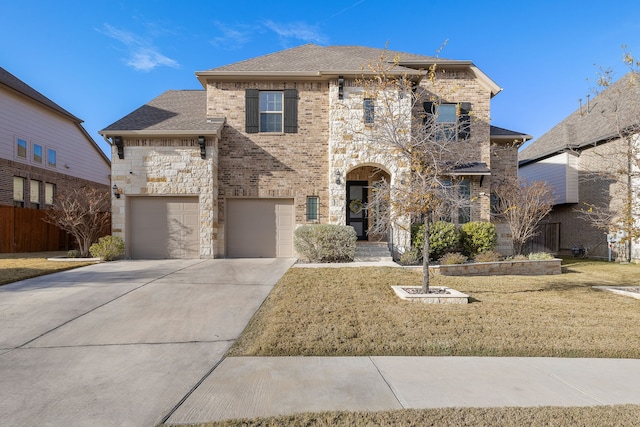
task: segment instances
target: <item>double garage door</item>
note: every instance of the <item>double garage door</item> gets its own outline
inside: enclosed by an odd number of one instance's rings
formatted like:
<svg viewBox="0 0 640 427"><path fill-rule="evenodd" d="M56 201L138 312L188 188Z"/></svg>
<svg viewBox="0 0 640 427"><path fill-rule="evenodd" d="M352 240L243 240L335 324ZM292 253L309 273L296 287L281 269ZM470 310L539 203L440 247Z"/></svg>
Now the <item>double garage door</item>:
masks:
<svg viewBox="0 0 640 427"><path fill-rule="evenodd" d="M226 252L228 257L244 258L257 257L271 258L276 257L294 257L293 234L295 226L295 212L293 199L226 199L226 223L225 230Z"/></svg>
<svg viewBox="0 0 640 427"><path fill-rule="evenodd" d="M200 220L198 197L130 197L129 244L130 256L135 259L198 258L200 253ZM293 232L295 225L295 213L293 199L226 199L226 223L225 230L226 256L240 258L263 257L294 257Z"/></svg>
<svg viewBox="0 0 640 427"><path fill-rule="evenodd" d="M199 258L199 202L198 197L132 197L130 207L130 229L129 233L131 257L135 259L195 258Z"/></svg>

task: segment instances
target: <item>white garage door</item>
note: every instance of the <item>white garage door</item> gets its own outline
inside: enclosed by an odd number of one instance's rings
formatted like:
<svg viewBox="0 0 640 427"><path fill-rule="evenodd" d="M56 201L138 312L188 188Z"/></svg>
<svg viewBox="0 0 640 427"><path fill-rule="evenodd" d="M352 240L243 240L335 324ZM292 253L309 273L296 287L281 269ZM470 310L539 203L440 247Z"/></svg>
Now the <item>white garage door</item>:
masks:
<svg viewBox="0 0 640 427"><path fill-rule="evenodd" d="M129 236L131 257L135 259L195 258L199 258L199 203L197 197L131 197Z"/></svg>
<svg viewBox="0 0 640 427"><path fill-rule="evenodd" d="M226 199L226 218L225 235L227 257L248 258L263 257L267 258L280 257L294 257L293 238L293 232L295 224L295 212L293 199Z"/></svg>

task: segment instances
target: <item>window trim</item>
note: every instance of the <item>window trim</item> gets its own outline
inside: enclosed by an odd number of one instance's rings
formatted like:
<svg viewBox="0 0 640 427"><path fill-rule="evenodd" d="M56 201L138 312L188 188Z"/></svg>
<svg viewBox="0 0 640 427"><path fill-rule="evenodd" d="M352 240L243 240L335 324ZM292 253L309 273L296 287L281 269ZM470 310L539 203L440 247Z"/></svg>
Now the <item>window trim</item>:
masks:
<svg viewBox="0 0 640 427"><path fill-rule="evenodd" d="M45 182L44 199L44 204L49 206L53 206L55 201L55 196L56 184L52 183Z"/></svg>
<svg viewBox="0 0 640 427"><path fill-rule="evenodd" d="M29 185L29 201L31 205L36 205L40 206L41 202L40 194L41 186L41 181L35 180L30 180ZM34 193L34 185L37 187Z"/></svg>
<svg viewBox="0 0 640 427"><path fill-rule="evenodd" d="M24 204L25 200L25 188L26 178L17 176L13 176L13 201L19 203ZM22 186L20 198L16 198L16 197L20 192L16 191L17 189L16 185L19 181L20 183L21 188Z"/></svg>
<svg viewBox="0 0 640 427"><path fill-rule="evenodd" d="M33 143L32 146L31 162L35 164L43 165L44 155L44 146L41 144ZM40 159L39 162L36 158L36 147L38 147L40 152Z"/></svg>
<svg viewBox="0 0 640 427"><path fill-rule="evenodd" d="M447 103L431 102L425 102L423 102L424 115L425 113L424 121L425 125L429 123L429 116L434 117L433 123L452 123L452 133L448 132L447 139L459 141L469 140L471 133L471 122L470 118L471 106L470 102ZM455 106L456 112L456 122L442 122L438 120L440 116L438 110L442 106Z"/></svg>
<svg viewBox="0 0 640 427"><path fill-rule="evenodd" d="M275 91L269 90L267 91L260 91L258 96L259 98L259 114L258 118L259 128L259 133L283 133L284 129L284 93L281 91ZM271 122L263 122L263 115L265 119L269 117L279 116L279 121L278 130L266 130L266 127L271 125ZM274 102L265 98L270 95L277 95L279 99ZM272 104L279 105L280 109L279 110L267 108ZM263 99L266 105L263 107Z"/></svg>

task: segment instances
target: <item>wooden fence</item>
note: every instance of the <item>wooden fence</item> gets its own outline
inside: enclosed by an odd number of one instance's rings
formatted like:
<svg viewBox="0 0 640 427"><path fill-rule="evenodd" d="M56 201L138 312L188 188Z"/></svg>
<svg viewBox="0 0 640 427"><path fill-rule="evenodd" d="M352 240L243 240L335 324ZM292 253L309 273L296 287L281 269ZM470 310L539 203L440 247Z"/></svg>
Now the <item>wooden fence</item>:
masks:
<svg viewBox="0 0 640 427"><path fill-rule="evenodd" d="M525 253L540 252L547 252L553 254L558 254L560 247L560 223L544 223L537 226L537 235L528 241L525 247Z"/></svg>
<svg viewBox="0 0 640 427"><path fill-rule="evenodd" d="M43 221L46 216L46 211L42 210L22 208L10 206L0 206L0 253L40 252L45 251L66 251L75 247L75 240L72 236L56 227ZM104 225L103 235L110 234L111 223Z"/></svg>

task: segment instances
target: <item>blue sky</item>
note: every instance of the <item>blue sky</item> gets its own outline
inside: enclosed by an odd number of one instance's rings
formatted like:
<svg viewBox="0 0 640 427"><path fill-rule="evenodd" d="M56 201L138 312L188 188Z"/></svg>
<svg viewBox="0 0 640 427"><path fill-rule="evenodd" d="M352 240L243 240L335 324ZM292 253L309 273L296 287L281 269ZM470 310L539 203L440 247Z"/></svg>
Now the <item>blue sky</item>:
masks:
<svg viewBox="0 0 640 427"><path fill-rule="evenodd" d="M0 6L0 65L84 121L84 127L106 152L109 147L97 132L169 89L202 89L193 73L307 43L326 45L362 45L432 55L447 41L440 57L461 60L471 60L504 89L492 101L492 124L539 137L577 108L579 98L585 99L596 78L597 66L612 66L620 77L625 71L621 58L623 45L640 57L640 2L633 0L604 2L591 0L481 1L410 0L396 3L376 0L352 0L313 2L291 1L157 1L36 0L28 2L6 1Z"/></svg>

